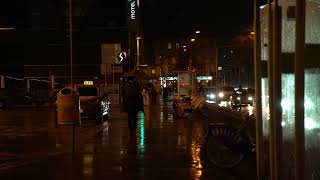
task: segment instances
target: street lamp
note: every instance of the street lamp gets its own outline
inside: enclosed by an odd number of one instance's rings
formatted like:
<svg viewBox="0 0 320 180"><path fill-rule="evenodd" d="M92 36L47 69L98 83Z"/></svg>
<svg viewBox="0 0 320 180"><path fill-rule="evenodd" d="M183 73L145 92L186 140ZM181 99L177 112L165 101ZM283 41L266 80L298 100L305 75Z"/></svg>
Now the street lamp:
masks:
<svg viewBox="0 0 320 180"><path fill-rule="evenodd" d="M200 34L200 31L198 30L197 29L196 34Z"/></svg>
<svg viewBox="0 0 320 180"><path fill-rule="evenodd" d="M140 45L139 40L141 39L143 39L139 36L136 37L137 49L137 60L136 65L137 69L139 69L140 63Z"/></svg>
<svg viewBox="0 0 320 180"><path fill-rule="evenodd" d="M190 41L193 42L195 41L195 38L191 38Z"/></svg>

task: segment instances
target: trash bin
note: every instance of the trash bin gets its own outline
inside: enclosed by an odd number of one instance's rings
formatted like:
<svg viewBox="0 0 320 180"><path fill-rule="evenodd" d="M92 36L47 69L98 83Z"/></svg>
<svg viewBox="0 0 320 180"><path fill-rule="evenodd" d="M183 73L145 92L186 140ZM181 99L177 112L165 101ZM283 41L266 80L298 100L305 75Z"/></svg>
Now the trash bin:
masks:
<svg viewBox="0 0 320 180"><path fill-rule="evenodd" d="M75 89L69 88L62 88L64 89L60 90L57 96L57 124L60 125L65 125L80 124L80 102L79 95Z"/></svg>

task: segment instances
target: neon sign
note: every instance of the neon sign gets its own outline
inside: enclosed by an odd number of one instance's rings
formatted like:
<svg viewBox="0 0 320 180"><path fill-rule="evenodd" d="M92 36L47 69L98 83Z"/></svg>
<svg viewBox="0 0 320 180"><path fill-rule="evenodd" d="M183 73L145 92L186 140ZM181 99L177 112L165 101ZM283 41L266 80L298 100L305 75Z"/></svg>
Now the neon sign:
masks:
<svg viewBox="0 0 320 180"><path fill-rule="evenodd" d="M130 4L130 14L131 20L135 20L136 18L136 4L135 0L129 0Z"/></svg>

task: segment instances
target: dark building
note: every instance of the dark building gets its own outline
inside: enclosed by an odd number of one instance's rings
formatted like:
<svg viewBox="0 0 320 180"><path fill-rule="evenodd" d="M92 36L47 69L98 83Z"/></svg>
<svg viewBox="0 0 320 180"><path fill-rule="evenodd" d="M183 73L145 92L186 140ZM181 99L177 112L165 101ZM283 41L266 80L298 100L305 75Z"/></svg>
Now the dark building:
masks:
<svg viewBox="0 0 320 180"><path fill-rule="evenodd" d="M58 74L60 76L68 76L70 72L70 5L69 0L14 0L1 4L0 10L0 27L9 27L14 29L0 31L1 63L5 65L0 69L2 74L6 74L17 71L17 73L11 73L13 76L18 75L28 77L48 77L50 72ZM85 0L72 0L72 31L74 76L97 76L100 74L101 54L101 44L116 43L121 44L121 49L127 49L127 43L128 35L126 17L126 1L120 1Z"/></svg>
<svg viewBox="0 0 320 180"><path fill-rule="evenodd" d="M18 76L22 76L23 72L23 55L20 53L23 52L23 46L20 40L19 32L21 31L22 23L24 20L24 18L16 14L16 12L22 12L21 6L18 6L19 2L14 0L10 1L1 2L0 9L0 74ZM20 3L23 4L23 2Z"/></svg>
<svg viewBox="0 0 320 180"><path fill-rule="evenodd" d="M216 55L216 40L214 36L204 34L186 33L188 35L173 36L169 36L165 38L160 38L153 41L154 51L153 52L154 62L163 66L163 71L164 75L171 72L175 70L182 71L187 71L191 68L196 69L199 75L212 75L215 73Z"/></svg>

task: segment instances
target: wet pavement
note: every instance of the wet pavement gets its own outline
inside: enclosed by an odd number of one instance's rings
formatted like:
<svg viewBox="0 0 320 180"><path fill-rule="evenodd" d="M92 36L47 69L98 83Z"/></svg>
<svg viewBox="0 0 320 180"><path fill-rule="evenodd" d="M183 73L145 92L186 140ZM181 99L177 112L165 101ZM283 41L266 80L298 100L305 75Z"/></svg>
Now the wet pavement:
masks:
<svg viewBox="0 0 320 180"><path fill-rule="evenodd" d="M237 167L231 170L224 170L216 168L205 160L202 148L206 129L207 119L200 116L194 116L189 119L179 119L174 117L171 104L163 105L159 103L150 107L145 107L145 113L139 113L138 128L135 136L130 136L127 126L126 113L121 113L118 107L113 107L107 126L102 128L93 126L77 127L76 152L73 156L70 152L71 146L71 129L67 127L55 127L53 120L54 116L52 111L45 110L28 113L0 112L0 119L4 119L1 113L7 113L8 120L0 120L1 131L0 136L0 179L14 180L19 179L89 179L208 179L224 180L241 179L255 179L255 162L254 155L246 159ZM10 167L10 158L19 163ZM40 124L37 128L29 124ZM15 121L11 123L9 119L14 117ZM29 122L24 122L29 115ZM98 134L93 133L100 129Z"/></svg>

